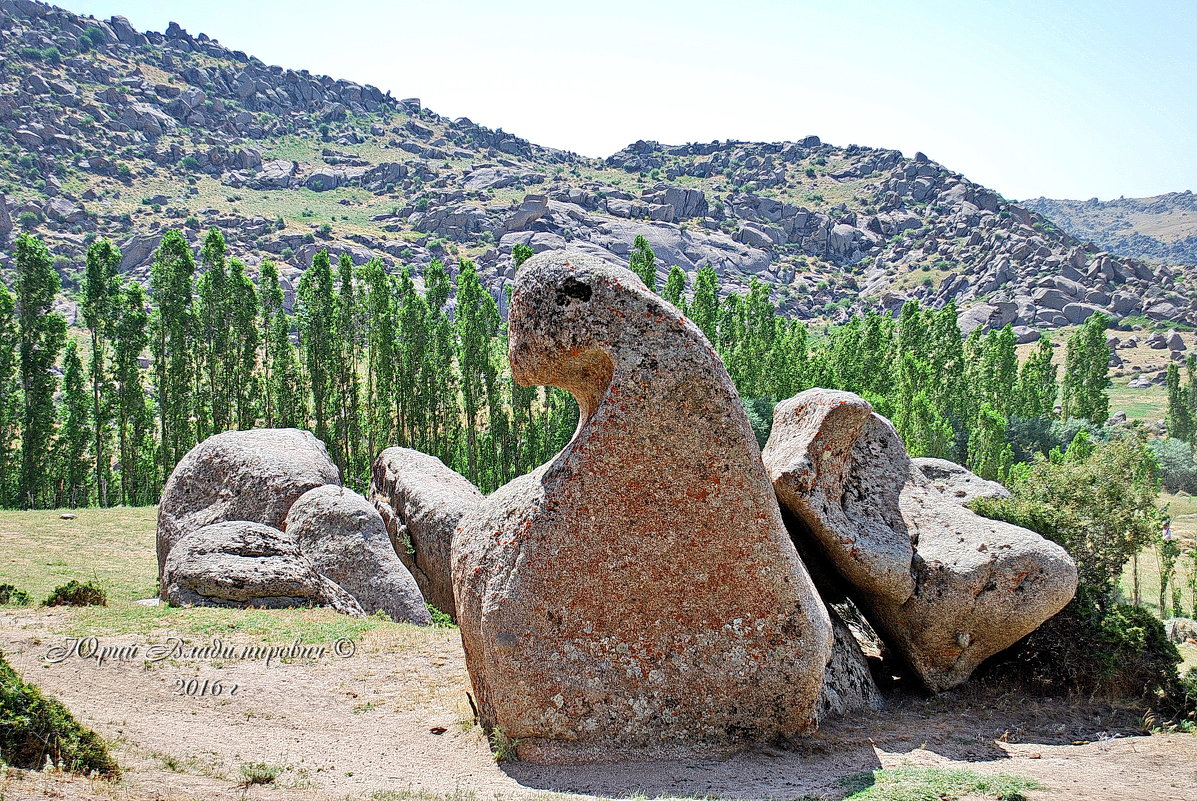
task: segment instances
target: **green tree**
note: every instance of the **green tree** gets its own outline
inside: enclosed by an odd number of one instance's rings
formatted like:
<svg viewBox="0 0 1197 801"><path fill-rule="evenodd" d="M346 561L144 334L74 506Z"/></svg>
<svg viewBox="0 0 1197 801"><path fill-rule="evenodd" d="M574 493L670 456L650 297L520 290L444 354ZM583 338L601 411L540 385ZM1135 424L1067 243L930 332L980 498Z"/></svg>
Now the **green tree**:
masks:
<svg viewBox="0 0 1197 801"><path fill-rule="evenodd" d="M515 268L518 270L521 265L534 255L533 249L527 245L522 243L518 243L513 246L511 253Z"/></svg>
<svg viewBox="0 0 1197 801"><path fill-rule="evenodd" d="M269 427L307 427L306 393L303 388L299 359L290 337L293 322L284 305L284 295L279 282L277 267L272 260L264 259L260 267L259 294L261 337L263 344L263 377L262 408L265 424Z"/></svg>
<svg viewBox="0 0 1197 801"><path fill-rule="evenodd" d="M229 280L226 242L220 230L214 227L208 231L200 253L200 261L203 271L198 281L195 317L199 328L196 351L198 366L196 376L198 411L196 416L197 436L201 440L211 433L229 430L233 417L232 386L236 361L231 355L234 334L231 295Z"/></svg>
<svg viewBox="0 0 1197 801"><path fill-rule="evenodd" d="M714 268L709 263L697 271L692 301L689 308L689 316L713 345L717 339L717 325L719 316L718 277Z"/></svg>
<svg viewBox="0 0 1197 801"><path fill-rule="evenodd" d="M656 255L645 237L641 235L637 235L634 242L630 258L630 269L639 276L650 291L656 292L657 281L656 274Z"/></svg>
<svg viewBox="0 0 1197 801"><path fill-rule="evenodd" d="M1104 313L1098 312L1090 316L1080 328L1071 335L1067 343L1064 372L1061 389L1061 401L1062 415L1065 419L1072 418L1086 419L1097 425L1103 425L1109 415L1109 404L1107 392L1110 385L1108 370L1111 353L1106 337L1108 319Z"/></svg>
<svg viewBox="0 0 1197 801"><path fill-rule="evenodd" d="M57 382L52 371L65 342L66 322L62 315L52 311L53 302L61 286L61 280L52 263L49 253L41 241L29 234L22 234L17 238L13 259L17 275L17 313L20 371L24 402L21 430L21 468L18 491L20 505L26 508L38 508L50 503L49 484L52 441L56 416L54 398Z"/></svg>
<svg viewBox="0 0 1197 801"><path fill-rule="evenodd" d="M100 237L88 246L81 311L91 339L89 370L92 397L91 416L93 431L92 451L94 458L94 476L98 503L102 506L109 505L109 484L111 480L110 459L108 449L112 436L112 424L114 400L108 358L109 345L116 323L115 317L119 298L119 281L117 269L122 258L122 252L106 238Z"/></svg>
<svg viewBox="0 0 1197 801"><path fill-rule="evenodd" d="M259 351L261 336L258 319L258 297L253 283L246 273L244 264L239 259L230 259L228 280L230 324L232 333L229 352L224 359L229 383L228 393L230 401L231 423L241 430L255 428L261 412L262 382L259 365Z"/></svg>
<svg viewBox="0 0 1197 801"><path fill-rule="evenodd" d="M462 260L457 278L455 314L458 344L457 359L461 381L462 406L465 419L466 477L479 486L494 483L495 453L491 452L492 439L479 439L479 432L484 414L489 413L486 418L492 426L499 411L496 395L497 369L495 359L495 346L501 319L494 299L481 284L472 261Z"/></svg>
<svg viewBox="0 0 1197 801"><path fill-rule="evenodd" d="M990 480L1001 481L1005 479L1013 463L1013 448L1006 440L1007 421L1005 416L995 409L987 402L983 402L980 407L976 422L968 442L968 465L971 470L982 477Z"/></svg>
<svg viewBox="0 0 1197 801"><path fill-rule="evenodd" d="M331 450L335 448L335 410L331 407L335 401L340 347L337 341L337 316L338 305L330 259L326 250L321 250L314 256L312 264L300 279L297 291L296 314L298 319L299 339L313 406L314 432Z"/></svg>
<svg viewBox="0 0 1197 801"><path fill-rule="evenodd" d="M19 434L22 416L19 374L19 352L21 340L17 320L15 295L0 282L0 507L16 506L18 497L18 476Z"/></svg>
<svg viewBox="0 0 1197 801"><path fill-rule="evenodd" d="M196 379L194 320L192 306L195 264L191 249L181 234L172 230L165 234L151 264L151 278L153 358L160 433L159 440L160 478L163 485L178 460L196 443L196 428L193 416L196 391Z"/></svg>
<svg viewBox="0 0 1197 801"><path fill-rule="evenodd" d="M1012 414L1025 418L1045 418L1054 416L1055 403L1058 392L1057 379L1057 368L1053 361L1053 352L1052 343L1049 337L1042 335L1033 351L1022 365L1014 393Z"/></svg>
<svg viewBox="0 0 1197 801"><path fill-rule="evenodd" d="M364 322L363 309L359 304L353 260L348 253L343 253L338 260L338 292L335 329L337 342L335 380L338 399L332 408L336 418L336 443L333 454L339 454L344 477L351 485L363 490L368 482L367 476L371 455L366 452L363 440L359 367L361 359Z"/></svg>
<svg viewBox="0 0 1197 801"><path fill-rule="evenodd" d="M662 297L684 313L686 308L683 294L686 286L686 275L679 266L675 265L670 268Z"/></svg>
<svg viewBox="0 0 1197 801"><path fill-rule="evenodd" d="M59 469L56 473L62 483L57 496L62 504L72 508L88 504L90 490L88 475L92 465L89 458L88 448L92 438L91 425L91 399L76 341L72 340L67 344L64 359L63 395L58 443L59 457Z"/></svg>
<svg viewBox="0 0 1197 801"><path fill-rule="evenodd" d="M158 483L156 476L157 455L154 436L154 414L147 401L140 360L150 344L149 317L146 308L146 295L140 284L130 281L119 290L113 346L113 376L116 387L115 419L120 470L120 500L124 505L142 505L155 502Z"/></svg>

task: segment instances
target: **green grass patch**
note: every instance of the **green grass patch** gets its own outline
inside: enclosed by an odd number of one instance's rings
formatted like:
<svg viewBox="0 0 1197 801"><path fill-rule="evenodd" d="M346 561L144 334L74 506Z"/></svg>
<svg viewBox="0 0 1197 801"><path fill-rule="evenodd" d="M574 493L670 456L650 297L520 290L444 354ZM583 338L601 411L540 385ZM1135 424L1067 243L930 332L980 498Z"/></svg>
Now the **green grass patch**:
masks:
<svg viewBox="0 0 1197 801"><path fill-rule="evenodd" d="M1167 411L1167 400L1166 389L1162 386L1155 386L1139 389L1132 389L1125 384L1117 383L1108 390L1110 414L1120 411L1125 412L1128 418L1153 422L1164 419Z"/></svg>
<svg viewBox="0 0 1197 801"><path fill-rule="evenodd" d="M970 770L910 766L883 769L847 777L840 781L850 793L843 801L952 801L966 795L980 795L1005 801L1017 801L1027 798L1026 791L1045 789L1043 785L1032 779L1009 774L985 776Z"/></svg>

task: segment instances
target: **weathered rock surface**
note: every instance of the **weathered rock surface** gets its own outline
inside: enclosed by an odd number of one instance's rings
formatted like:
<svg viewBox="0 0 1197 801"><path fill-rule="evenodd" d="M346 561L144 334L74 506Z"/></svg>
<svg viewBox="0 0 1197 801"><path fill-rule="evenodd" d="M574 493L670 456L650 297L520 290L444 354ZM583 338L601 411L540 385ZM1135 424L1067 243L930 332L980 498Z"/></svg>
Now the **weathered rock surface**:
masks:
<svg viewBox="0 0 1197 801"><path fill-rule="evenodd" d="M383 521L372 504L353 491L334 485L325 485L305 492L291 507L286 518L286 531L294 537L300 549L322 575L337 583L354 598L367 614L382 610L394 621L425 625L431 623L431 618L416 583L391 546Z"/></svg>
<svg viewBox="0 0 1197 801"><path fill-rule="evenodd" d="M864 709L882 709L883 700L870 671L866 657L848 625L830 604L827 609L832 624L834 639L831 657L826 667L823 687L816 710L816 717L820 721L835 717L843 717Z"/></svg>
<svg viewBox="0 0 1197 801"><path fill-rule="evenodd" d="M157 530L157 551L160 579L168 555L176 542L184 535L201 527L224 521L250 521L277 528L283 528L290 507L298 497L314 487L340 483L338 470L329 458L325 446L309 432L296 429L258 429L220 433L209 437L190 451L179 461L164 487L159 507Z"/></svg>
<svg viewBox="0 0 1197 801"><path fill-rule="evenodd" d="M444 465L438 458L412 449L395 447L384 450L373 463L370 498L384 523L393 549L414 578L428 603L455 618L456 612L451 575L451 551L453 534L463 516L472 511L482 502L483 496L467 479Z"/></svg>
<svg viewBox="0 0 1197 801"><path fill-rule="evenodd" d="M792 533L826 556L871 624L929 688L940 691L962 683L982 661L1028 634L1070 600L1076 588L1076 566L1062 548L1025 529L979 517L936 488L911 461L892 426L857 395L814 388L778 404L763 459L781 502L802 525Z"/></svg>
<svg viewBox="0 0 1197 801"><path fill-rule="evenodd" d="M363 610L352 597L334 582L320 574L312 563L301 551L295 537L289 532L249 521L225 521L192 529L176 542L165 562L162 589L162 599L175 605L282 608L312 606L326 606L351 615L362 616Z"/></svg>
<svg viewBox="0 0 1197 801"><path fill-rule="evenodd" d="M913 463L930 481L932 486L948 497L963 505L980 498L1000 499L1010 497L1011 492L999 483L981 478L964 467L948 460L926 457L912 458Z"/></svg>
<svg viewBox="0 0 1197 801"><path fill-rule="evenodd" d="M483 725L521 741L520 758L538 762L602 761L684 754L802 732L812 723L833 641L828 615L785 531L749 425L726 371L697 328L645 287L635 275L575 251L533 257L517 274L509 321L511 366L517 381L566 388L578 400L582 420L573 441L549 463L501 488L463 519L454 538L452 572L466 657Z"/></svg>

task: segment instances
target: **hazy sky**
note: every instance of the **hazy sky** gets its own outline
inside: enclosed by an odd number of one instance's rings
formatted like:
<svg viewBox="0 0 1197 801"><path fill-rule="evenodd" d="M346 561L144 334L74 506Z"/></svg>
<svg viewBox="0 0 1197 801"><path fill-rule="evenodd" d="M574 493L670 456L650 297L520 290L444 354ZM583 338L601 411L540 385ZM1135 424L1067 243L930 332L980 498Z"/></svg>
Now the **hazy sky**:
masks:
<svg viewBox="0 0 1197 801"><path fill-rule="evenodd" d="M164 30L170 20L275 64L372 84L399 97L417 96L435 112L505 129L541 144L603 157L640 138L674 144L715 139L784 140L815 133L830 143L894 147L911 155L918 150L1011 198L1143 196L1197 188L1197 3L1192 0L1127 2L1052 0L920 0L669 2L605 0L601 3L363 0L333 2L106 0L59 0L65 8L103 18L123 14L139 29Z"/></svg>

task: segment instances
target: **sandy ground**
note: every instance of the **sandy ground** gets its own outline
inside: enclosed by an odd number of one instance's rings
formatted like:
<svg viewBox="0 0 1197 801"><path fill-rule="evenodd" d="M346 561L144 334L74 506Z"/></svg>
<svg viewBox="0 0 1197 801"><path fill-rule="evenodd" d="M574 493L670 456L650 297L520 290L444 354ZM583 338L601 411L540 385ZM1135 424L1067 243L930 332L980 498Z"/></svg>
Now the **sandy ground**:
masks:
<svg viewBox="0 0 1197 801"><path fill-rule="evenodd" d="M550 792L602 797L691 796L765 799L839 798L845 794L840 778L882 767L917 765L966 767L981 773L1012 773L1034 778L1050 789L1028 793L1031 799L1197 800L1197 736L1184 734L1141 735L1139 714L1094 703L1048 701L969 690L935 698L892 696L887 710L826 724L819 732L787 748L766 747L720 760L699 759L660 763L547 768L520 763L496 764L471 716L465 694L468 682L456 631L387 626L366 634L349 657L323 656L267 665L261 660L167 658L147 669L144 649L167 635L106 637L103 646L139 646L138 658L99 663L74 656L53 665L44 661L49 648L63 643L53 611L0 611L0 648L27 678L63 700L85 722L113 742L126 776L120 784L12 770L0 780L0 799L50 798L173 799L307 799L526 798ZM273 784L242 788L241 764L261 762L282 769ZM221 697L177 695L179 681L194 678L222 681ZM253 644L230 637L225 644Z"/></svg>

